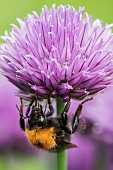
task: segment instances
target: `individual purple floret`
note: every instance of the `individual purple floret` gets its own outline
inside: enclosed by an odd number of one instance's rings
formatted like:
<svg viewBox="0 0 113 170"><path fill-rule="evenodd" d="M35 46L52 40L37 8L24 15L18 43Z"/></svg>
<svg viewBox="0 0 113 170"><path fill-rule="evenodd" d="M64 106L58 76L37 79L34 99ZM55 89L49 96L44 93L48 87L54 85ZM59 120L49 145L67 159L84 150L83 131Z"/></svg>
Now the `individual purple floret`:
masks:
<svg viewBox="0 0 113 170"><path fill-rule="evenodd" d="M20 90L18 95L26 99L36 97L40 100L45 99L50 96L55 98L59 96L66 101L69 98L73 98L79 100L83 99L87 96L92 95L106 88L110 84L112 80L113 66L113 35L111 29L112 25L103 26L99 19L92 21L92 17L87 14L84 10L84 8L80 8L78 12L71 6L66 7L61 5L56 9L54 5L49 9L46 7L43 8L39 17L35 11L33 14L29 15L22 21L21 19L17 19L21 27L17 27L16 25L12 25L12 30L10 34L6 34L3 38L7 42L1 46L1 50L2 56L1 66L4 71L3 74L8 78L10 82L17 86Z"/></svg>

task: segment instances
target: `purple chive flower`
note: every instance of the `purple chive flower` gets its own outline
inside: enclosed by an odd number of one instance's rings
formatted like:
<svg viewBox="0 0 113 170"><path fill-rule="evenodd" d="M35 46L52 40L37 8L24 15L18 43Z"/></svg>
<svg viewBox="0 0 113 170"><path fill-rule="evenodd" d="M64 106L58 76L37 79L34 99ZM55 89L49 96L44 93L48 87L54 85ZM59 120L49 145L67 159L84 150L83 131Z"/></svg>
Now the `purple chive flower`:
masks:
<svg viewBox="0 0 113 170"><path fill-rule="evenodd" d="M51 97L55 97L59 96L65 100L69 98L74 98L80 100L84 98L89 95L92 95L100 91L105 88L110 84L112 80L113 66L113 35L111 31L111 25L102 26L101 20L92 21L92 18L84 10L84 8L80 8L78 12L71 6L66 7L61 5L56 9L54 5L49 9L46 7L43 8L39 17L35 11L33 14L29 15L22 21L21 19L17 19L21 27L17 27L16 25L12 25L12 30L10 34L6 34L3 38L7 42L1 46L2 60L2 66L1 66L4 71L4 75L15 85L20 89L19 95L26 99L29 98L36 97L41 100L41 99L45 99L50 95Z"/></svg>

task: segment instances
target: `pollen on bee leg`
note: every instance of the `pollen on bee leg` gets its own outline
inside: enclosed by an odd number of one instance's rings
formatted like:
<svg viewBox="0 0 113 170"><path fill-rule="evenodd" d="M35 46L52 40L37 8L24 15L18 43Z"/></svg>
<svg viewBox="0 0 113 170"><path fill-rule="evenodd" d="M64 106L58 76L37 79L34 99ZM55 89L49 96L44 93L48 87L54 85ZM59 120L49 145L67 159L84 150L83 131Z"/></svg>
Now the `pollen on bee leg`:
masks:
<svg viewBox="0 0 113 170"><path fill-rule="evenodd" d="M40 148L40 147L44 149L49 150L56 147L57 143L56 145L55 138L55 132L54 127L50 127L52 128L40 129L35 129L31 130L27 129L25 130L25 134L30 144L34 145L35 146Z"/></svg>

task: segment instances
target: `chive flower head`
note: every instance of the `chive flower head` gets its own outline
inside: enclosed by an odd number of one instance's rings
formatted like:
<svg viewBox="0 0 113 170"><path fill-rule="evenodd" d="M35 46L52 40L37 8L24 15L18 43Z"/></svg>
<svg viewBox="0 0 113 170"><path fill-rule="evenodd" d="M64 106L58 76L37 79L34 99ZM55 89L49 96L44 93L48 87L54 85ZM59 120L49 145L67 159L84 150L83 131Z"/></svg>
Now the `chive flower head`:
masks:
<svg viewBox="0 0 113 170"><path fill-rule="evenodd" d="M95 94L108 86L112 82L113 64L113 35L111 30L112 24L103 26L99 18L92 22L92 17L87 14L83 8L79 8L79 11L77 11L71 6L66 7L61 5L56 9L54 5L49 9L46 7L43 8L40 16L35 12L28 15L24 20L18 19L17 20L21 26L12 25L12 29L9 35L7 32L2 38L5 40L5 44L1 45L1 67L3 71L4 76L8 78L9 81L19 88L18 95L26 99L36 97L40 100L45 99L49 96L55 98L59 96L66 101L68 98L72 98L80 100L90 95Z"/></svg>

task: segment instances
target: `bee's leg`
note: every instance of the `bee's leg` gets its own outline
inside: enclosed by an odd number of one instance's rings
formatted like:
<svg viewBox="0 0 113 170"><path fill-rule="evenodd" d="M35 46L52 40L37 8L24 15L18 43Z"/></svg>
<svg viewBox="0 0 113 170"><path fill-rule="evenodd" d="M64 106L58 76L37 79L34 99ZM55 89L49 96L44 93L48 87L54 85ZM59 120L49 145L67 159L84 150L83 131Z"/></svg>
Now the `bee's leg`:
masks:
<svg viewBox="0 0 113 170"><path fill-rule="evenodd" d="M30 102L26 111L26 116L27 118L30 111L30 109L34 102L34 98L33 100L30 101L32 102ZM36 104L36 103L35 102L35 104Z"/></svg>
<svg viewBox="0 0 113 170"><path fill-rule="evenodd" d="M63 126L66 132L67 131L69 133L70 133L70 129L68 128L67 127L68 118L67 113L69 109L71 104L70 100L68 100L61 115L62 123Z"/></svg>
<svg viewBox="0 0 113 170"><path fill-rule="evenodd" d="M82 111L83 105L84 103L90 100L92 100L92 98L88 99L84 101L80 104L78 106L73 118L72 125L72 132L73 134L76 130L79 124L80 115Z"/></svg>
<svg viewBox="0 0 113 170"><path fill-rule="evenodd" d="M50 111L46 113L47 118L48 117L53 115L54 111L54 109L51 102L50 98L46 99L48 100L48 104L49 108Z"/></svg>
<svg viewBox="0 0 113 170"><path fill-rule="evenodd" d="M72 123L72 132L73 134L76 130L79 124L79 119L83 106L82 102L81 105L80 103L74 115Z"/></svg>
<svg viewBox="0 0 113 170"><path fill-rule="evenodd" d="M16 104L16 106L20 114L20 119L19 120L21 129L24 131L25 131L25 124L23 112L23 102L21 97L20 100L20 110Z"/></svg>

